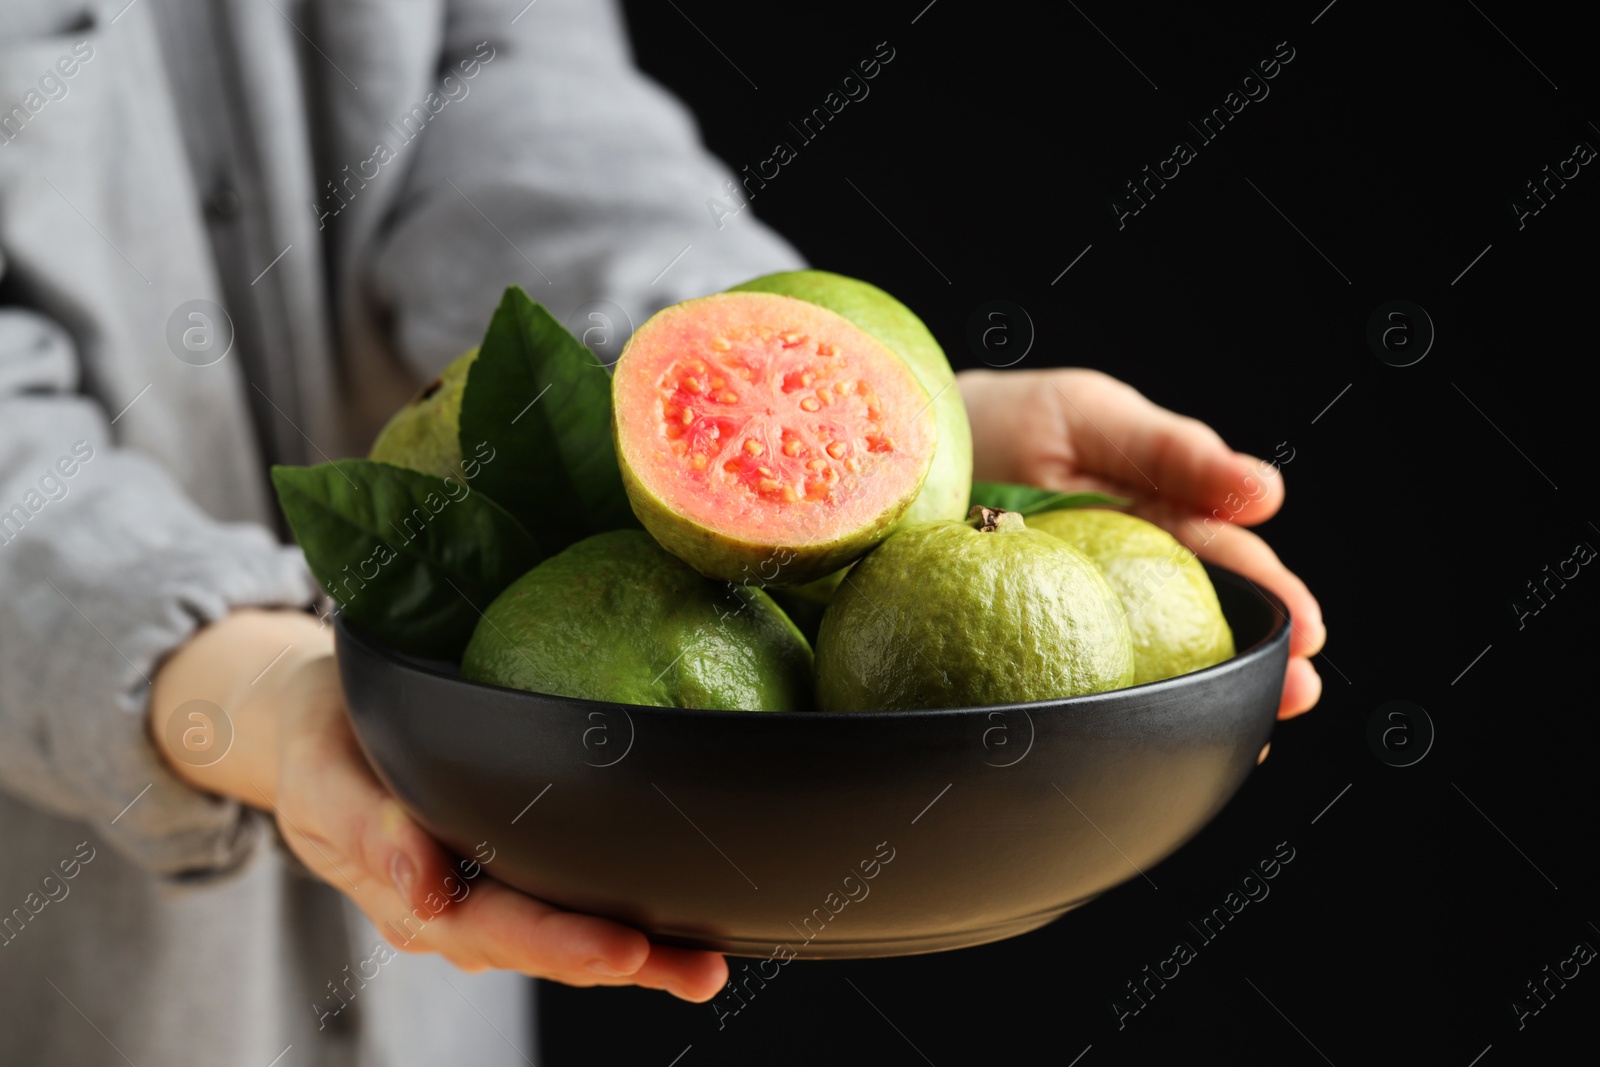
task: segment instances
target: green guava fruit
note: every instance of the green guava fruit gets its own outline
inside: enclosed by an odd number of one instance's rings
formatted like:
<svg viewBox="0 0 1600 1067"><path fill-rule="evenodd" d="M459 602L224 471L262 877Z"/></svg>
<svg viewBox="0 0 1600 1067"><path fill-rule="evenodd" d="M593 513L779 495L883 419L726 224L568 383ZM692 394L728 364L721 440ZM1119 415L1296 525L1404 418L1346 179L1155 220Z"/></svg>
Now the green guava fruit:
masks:
<svg viewBox="0 0 1600 1067"><path fill-rule="evenodd" d="M847 566L810 582L790 587L773 588L772 595L779 604L814 645L822 616L849 569ZM907 525L902 519L901 526Z"/></svg>
<svg viewBox="0 0 1600 1067"><path fill-rule="evenodd" d="M799 590L807 590L819 584L814 582L804 586L788 588L776 587L769 592L772 598L814 647L821 622L829 598L818 599L800 594ZM834 573L843 576L847 568Z"/></svg>
<svg viewBox="0 0 1600 1067"><path fill-rule="evenodd" d="M921 493L901 521L907 523L944 519L959 520L967 515L973 465L971 433L966 410L953 371L940 345L919 318L905 305L886 292L866 282L826 271L804 270L769 274L734 287L731 292L762 292L790 296L829 309L870 333L903 358L911 367L933 401L930 409L938 426L938 448ZM842 576L833 576L828 592L832 591Z"/></svg>
<svg viewBox="0 0 1600 1067"><path fill-rule="evenodd" d="M925 415L931 398L907 363L876 338L830 310L784 295L724 292L675 305L656 314L634 333L617 361L613 378L614 434L623 483L634 513L661 544L706 576L769 587L808 583L861 556L890 533L920 493L937 449L937 422Z"/></svg>
<svg viewBox="0 0 1600 1067"><path fill-rule="evenodd" d="M370 459L443 477L454 474L459 477L462 458L458 437L459 420L462 398L470 368L479 353L475 346L452 361L439 376L392 416L376 437L369 453Z"/></svg>
<svg viewBox="0 0 1600 1067"><path fill-rule="evenodd" d="M1120 598L1129 621L1135 656L1135 684L1181 675L1231 658L1236 651L1231 630L1223 615L1213 585L1196 555L1164 530L1140 518L1112 510L1079 508L1044 512L1028 518L1030 527L1056 536L1093 559Z"/></svg>
<svg viewBox="0 0 1600 1067"><path fill-rule="evenodd" d="M1131 685L1135 670L1131 635L1119 598L1091 560L1059 539L1029 527L1018 513L976 507L967 522L941 521L904 526L851 569L823 616L816 647L816 688L819 710L837 712L971 707L1062 698Z"/></svg>
<svg viewBox="0 0 1600 1067"><path fill-rule="evenodd" d="M626 704L720 710L811 711L812 651L806 640L770 598L758 589L707 579L666 551L642 530L616 530L587 537L539 564L505 589L486 609L463 655L460 674L470 680L548 694Z"/></svg>

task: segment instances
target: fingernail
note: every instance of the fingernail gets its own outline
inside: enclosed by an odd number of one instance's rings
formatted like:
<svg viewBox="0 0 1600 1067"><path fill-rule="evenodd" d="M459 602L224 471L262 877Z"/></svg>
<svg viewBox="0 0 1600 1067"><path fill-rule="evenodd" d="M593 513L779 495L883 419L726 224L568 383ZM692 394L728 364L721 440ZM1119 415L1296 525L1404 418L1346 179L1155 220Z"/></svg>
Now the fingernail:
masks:
<svg viewBox="0 0 1600 1067"><path fill-rule="evenodd" d="M414 864L404 852L395 852L391 862L391 880L408 906L411 902L411 893L416 877L416 869Z"/></svg>
<svg viewBox="0 0 1600 1067"><path fill-rule="evenodd" d="M595 974L607 977L619 977L631 973L617 968L603 959L595 959L590 961L585 965L587 970Z"/></svg>

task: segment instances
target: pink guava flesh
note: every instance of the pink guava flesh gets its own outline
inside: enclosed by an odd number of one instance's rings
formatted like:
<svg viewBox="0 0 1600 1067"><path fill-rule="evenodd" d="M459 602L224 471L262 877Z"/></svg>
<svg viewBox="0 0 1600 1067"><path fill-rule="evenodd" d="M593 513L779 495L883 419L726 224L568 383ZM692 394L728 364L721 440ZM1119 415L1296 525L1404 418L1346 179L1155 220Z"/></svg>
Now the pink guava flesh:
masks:
<svg viewBox="0 0 1600 1067"><path fill-rule="evenodd" d="M749 560L784 549L795 558L778 584L797 584L826 557L846 562L876 545L916 497L938 444L928 396L909 367L886 346L838 314L800 300L771 294L725 293L690 301L660 312L635 333L617 367L613 386L619 456L635 510L658 540L705 573L746 581Z"/></svg>

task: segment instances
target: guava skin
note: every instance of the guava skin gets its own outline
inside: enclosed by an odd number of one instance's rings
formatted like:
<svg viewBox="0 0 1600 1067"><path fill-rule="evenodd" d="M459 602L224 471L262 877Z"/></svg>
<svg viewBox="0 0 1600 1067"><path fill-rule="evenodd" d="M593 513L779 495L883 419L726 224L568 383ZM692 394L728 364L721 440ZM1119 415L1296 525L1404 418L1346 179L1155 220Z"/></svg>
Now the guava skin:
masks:
<svg viewBox="0 0 1600 1067"><path fill-rule="evenodd" d="M458 438L461 403L469 371L478 354L478 348L474 347L453 360L436 379L389 419L371 446L368 458L442 477L459 474L462 457Z"/></svg>
<svg viewBox="0 0 1600 1067"><path fill-rule="evenodd" d="M789 589L773 588L770 594L773 599L814 647L821 621L828 600L814 600L796 593L796 589L809 589L809 585ZM837 572L842 575L846 569Z"/></svg>
<svg viewBox="0 0 1600 1067"><path fill-rule="evenodd" d="M843 712L973 707L1068 697L1126 687L1135 678L1132 640L1119 598L1091 560L1059 539L1028 527L1019 514L1000 512L998 523L938 521L904 526L851 569L824 614L816 645L816 686L819 711Z"/></svg>
<svg viewBox="0 0 1600 1067"><path fill-rule="evenodd" d="M1231 658L1235 652L1233 636L1208 575L1194 553L1161 528L1134 516L1109 509L1060 509L1028 518L1031 528L1052 534L1086 554L1097 564L1119 596L1129 620L1136 662L1135 685L1192 672Z"/></svg>
<svg viewBox="0 0 1600 1067"><path fill-rule="evenodd" d="M922 322L909 308L886 292L866 282L826 271L804 270L769 274L734 287L731 292L765 292L794 297L836 312L888 346L911 367L932 400L931 411L938 425L938 447L922 491L901 520L903 524L943 519L960 520L967 514L972 477L973 458L970 424L953 371L940 345Z"/></svg>
<svg viewBox="0 0 1600 1067"><path fill-rule="evenodd" d="M621 464L622 482L637 519L659 542L680 559L693 560L707 577L757 586L776 587L803 585L848 565L888 535L898 524L905 509L898 508L854 529L848 536L828 541L780 547L735 536L688 522L653 494L623 460ZM620 459L624 450L617 419L612 432Z"/></svg>
<svg viewBox="0 0 1600 1067"><path fill-rule="evenodd" d="M812 651L804 637L777 605L761 590L706 579L639 530L618 530L590 536L539 564L502 592L488 607L462 657L461 676L475 681L548 694L624 704L719 710L812 711Z"/></svg>

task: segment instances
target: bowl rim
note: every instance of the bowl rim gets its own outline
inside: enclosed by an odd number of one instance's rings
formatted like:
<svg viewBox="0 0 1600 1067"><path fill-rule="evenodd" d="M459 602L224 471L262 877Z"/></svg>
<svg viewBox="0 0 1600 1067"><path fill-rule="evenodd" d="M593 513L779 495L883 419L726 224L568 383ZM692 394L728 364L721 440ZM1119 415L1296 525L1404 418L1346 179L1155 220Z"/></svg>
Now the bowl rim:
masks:
<svg viewBox="0 0 1600 1067"><path fill-rule="evenodd" d="M512 688L464 678L456 671L445 670L447 661L418 658L388 647L347 619L342 611L334 612L333 622L338 641L348 641L370 654L402 670L468 686L508 694L532 702L556 700L577 709L614 710L651 717L691 717L727 721L776 720L791 723L801 721L885 721L1017 712L1066 713L1092 710L1098 706L1130 699L1127 694L1156 694L1192 686L1207 679L1242 670L1287 645L1292 626L1287 606L1277 595L1228 568L1202 561L1214 582L1219 579L1238 588L1248 585L1277 615L1267 633L1253 645L1216 664L1177 676L1100 692L1028 702L950 708L853 712L720 710L639 705L566 696Z"/></svg>

